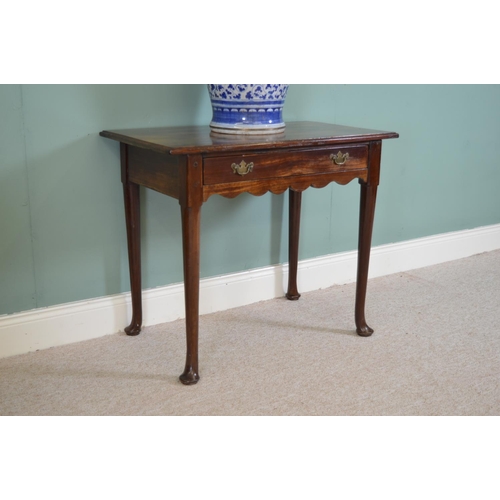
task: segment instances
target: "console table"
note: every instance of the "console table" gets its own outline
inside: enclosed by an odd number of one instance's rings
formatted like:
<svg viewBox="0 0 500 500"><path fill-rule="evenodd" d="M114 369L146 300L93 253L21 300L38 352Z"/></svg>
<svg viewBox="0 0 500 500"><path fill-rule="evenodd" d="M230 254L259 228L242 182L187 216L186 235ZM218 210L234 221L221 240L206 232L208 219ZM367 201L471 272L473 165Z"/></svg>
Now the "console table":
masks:
<svg viewBox="0 0 500 500"><path fill-rule="evenodd" d="M245 192L258 196L268 192L280 194L289 189L289 279L286 297L290 300L298 300L297 275L301 200L302 191L310 187L321 188L334 181L344 185L357 178L361 186L357 277L355 307L356 332L361 336L369 336L374 332L365 321L365 302L372 232L380 165L382 140L399 137L397 133L363 129L331 124L308 122L293 122L288 124L284 133L273 135L215 135L206 127L195 126L105 131L99 135L120 142L121 172L124 194L132 304L132 321L125 330L128 335L139 335L142 323L139 186L144 186L179 200L182 224L187 346L186 366L179 380L187 386L199 381L198 358L199 285L200 273L200 218L202 204L211 196L216 194L231 198Z"/></svg>

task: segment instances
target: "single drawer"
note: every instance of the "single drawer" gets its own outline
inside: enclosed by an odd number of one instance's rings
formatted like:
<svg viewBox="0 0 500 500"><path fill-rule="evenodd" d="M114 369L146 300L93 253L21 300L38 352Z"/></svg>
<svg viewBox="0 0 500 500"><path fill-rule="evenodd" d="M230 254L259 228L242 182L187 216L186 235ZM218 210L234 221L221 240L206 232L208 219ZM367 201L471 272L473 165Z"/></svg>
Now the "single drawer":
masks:
<svg viewBox="0 0 500 500"><path fill-rule="evenodd" d="M366 169L368 162L368 144L351 146L320 149L266 153L244 154L237 156L225 156L204 158L204 185L229 183L281 177L339 172Z"/></svg>

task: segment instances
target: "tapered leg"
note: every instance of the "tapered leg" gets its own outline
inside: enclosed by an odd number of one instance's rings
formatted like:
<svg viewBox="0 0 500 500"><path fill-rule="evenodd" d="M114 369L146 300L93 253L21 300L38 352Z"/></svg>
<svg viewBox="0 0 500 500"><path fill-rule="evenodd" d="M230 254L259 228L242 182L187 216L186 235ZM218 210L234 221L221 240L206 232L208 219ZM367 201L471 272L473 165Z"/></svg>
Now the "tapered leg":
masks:
<svg viewBox="0 0 500 500"><path fill-rule="evenodd" d="M289 267L288 290L286 294L287 299L292 300L298 300L300 297L297 287L298 250L299 246L300 218L302 192L296 192L290 189L289 192Z"/></svg>
<svg viewBox="0 0 500 500"><path fill-rule="evenodd" d="M357 282L356 291L355 316L355 321L358 335L365 337L370 336L374 331L367 325L365 317L365 302L367 286L369 263L371 244L377 189L376 185L361 184L360 219L359 231L358 252Z"/></svg>
<svg viewBox="0 0 500 500"><path fill-rule="evenodd" d="M130 325L124 329L127 335L134 336L140 334L142 323L141 271L140 230L140 206L139 185L128 182L123 183L127 235L129 266L131 289L132 311L132 319Z"/></svg>
<svg viewBox="0 0 500 500"><path fill-rule="evenodd" d="M198 340L199 318L199 290L200 268L200 223L201 207L181 207L183 247L185 300L186 320L186 333L187 347L186 362L184 371L180 377L180 381L186 385L192 385L197 383L199 379L198 366Z"/></svg>

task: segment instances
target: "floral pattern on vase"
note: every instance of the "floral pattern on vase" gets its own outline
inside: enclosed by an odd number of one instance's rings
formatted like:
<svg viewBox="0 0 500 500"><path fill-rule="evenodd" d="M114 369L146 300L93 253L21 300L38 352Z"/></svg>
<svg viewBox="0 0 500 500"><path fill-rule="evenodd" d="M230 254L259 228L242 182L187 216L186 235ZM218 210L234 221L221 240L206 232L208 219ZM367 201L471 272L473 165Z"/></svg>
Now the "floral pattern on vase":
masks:
<svg viewBox="0 0 500 500"><path fill-rule="evenodd" d="M286 128L282 118L282 112L289 84L208 84L208 90L212 104L213 116L210 125L212 132L230 134L254 134L281 133Z"/></svg>

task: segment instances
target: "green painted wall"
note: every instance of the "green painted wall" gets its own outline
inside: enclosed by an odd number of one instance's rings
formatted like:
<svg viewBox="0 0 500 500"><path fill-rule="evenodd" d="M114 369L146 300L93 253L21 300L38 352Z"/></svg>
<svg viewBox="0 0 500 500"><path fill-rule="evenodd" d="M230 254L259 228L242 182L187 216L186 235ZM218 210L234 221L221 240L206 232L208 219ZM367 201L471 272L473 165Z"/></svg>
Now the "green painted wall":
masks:
<svg viewBox="0 0 500 500"><path fill-rule="evenodd" d="M129 290L118 144L97 136L101 130L150 126L207 124L212 116L205 85L0 85L0 315L121 292ZM285 107L285 120L313 120L398 131L401 138L384 142L382 172L373 243L377 245L441 233L500 223L500 86L354 85L291 85ZM202 276L213 276L286 261L287 197L267 194L258 199L246 194L232 200L213 196L204 206L202 220ZM300 258L304 259L356 248L359 185L352 183L345 187L333 185L321 190L310 189L304 193ZM143 281L145 289L182 281L180 215L177 201L144 189L142 198L143 220Z"/></svg>

